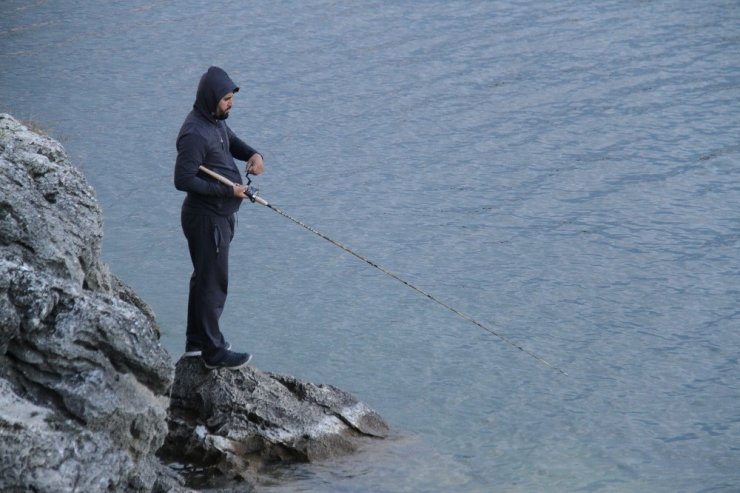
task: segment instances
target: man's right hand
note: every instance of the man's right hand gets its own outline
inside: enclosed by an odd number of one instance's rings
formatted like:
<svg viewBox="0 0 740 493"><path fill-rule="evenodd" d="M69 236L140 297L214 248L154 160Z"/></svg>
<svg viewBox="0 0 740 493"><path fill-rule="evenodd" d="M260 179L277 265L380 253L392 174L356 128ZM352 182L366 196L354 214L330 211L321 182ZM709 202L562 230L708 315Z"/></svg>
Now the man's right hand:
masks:
<svg viewBox="0 0 740 493"><path fill-rule="evenodd" d="M241 184L235 184L233 188L233 193L234 197L240 198L242 199L246 199L250 198L246 195L247 187Z"/></svg>

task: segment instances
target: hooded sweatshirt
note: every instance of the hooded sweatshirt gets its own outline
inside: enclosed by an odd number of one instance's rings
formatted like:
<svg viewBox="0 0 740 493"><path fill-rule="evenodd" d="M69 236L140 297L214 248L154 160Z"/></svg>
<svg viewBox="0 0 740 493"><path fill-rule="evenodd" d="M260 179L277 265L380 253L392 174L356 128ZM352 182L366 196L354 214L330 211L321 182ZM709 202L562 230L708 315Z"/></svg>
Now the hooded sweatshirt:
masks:
<svg viewBox="0 0 740 493"><path fill-rule="evenodd" d="M175 187L179 190L188 192L183 204L183 211L201 214L231 215L239 209L242 199L233 196L233 187L222 184L199 170L199 166L203 165L236 183L242 184L242 178L233 158L246 161L257 152L236 136L222 119L217 118L217 107L220 100L230 92L236 93L239 89L224 71L217 67L210 67L200 80L193 108L184 121L177 138L177 155L174 174Z"/></svg>

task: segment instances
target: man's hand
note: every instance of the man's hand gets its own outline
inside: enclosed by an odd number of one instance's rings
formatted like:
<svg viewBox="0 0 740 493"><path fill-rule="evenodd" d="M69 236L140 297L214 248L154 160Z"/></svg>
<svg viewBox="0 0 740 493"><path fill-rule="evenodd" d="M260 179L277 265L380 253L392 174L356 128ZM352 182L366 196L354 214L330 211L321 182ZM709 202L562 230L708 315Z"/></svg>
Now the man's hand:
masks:
<svg viewBox="0 0 740 493"><path fill-rule="evenodd" d="M263 159L261 155L256 153L247 161L246 172L247 174L258 175L262 173L264 169L264 164Z"/></svg>
<svg viewBox="0 0 740 493"><path fill-rule="evenodd" d="M249 198L246 193L247 189L247 187L241 184L235 184L233 187L233 193L234 197L235 197L243 199L247 199Z"/></svg>

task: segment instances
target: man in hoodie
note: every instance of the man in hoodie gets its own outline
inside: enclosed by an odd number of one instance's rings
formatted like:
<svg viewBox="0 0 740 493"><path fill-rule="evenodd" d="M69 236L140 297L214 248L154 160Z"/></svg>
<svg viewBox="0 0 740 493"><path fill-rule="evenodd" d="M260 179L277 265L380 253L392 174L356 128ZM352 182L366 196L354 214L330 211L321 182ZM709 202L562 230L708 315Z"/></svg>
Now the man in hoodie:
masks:
<svg viewBox="0 0 740 493"><path fill-rule="evenodd" d="M187 240L193 268L189 289L185 356L200 356L207 368L239 368L245 366L252 357L247 353L232 352L219 327L219 320L227 297L229 246L234 234L235 214L248 193L234 159L247 161L247 172L258 176L264 169L263 157L235 135L225 122L233 105L234 96L240 89L220 67L210 67L200 80L194 105L181 127L177 140L177 155L174 174L175 188L186 193L181 212L181 225ZM199 170L201 164L236 183L233 187L222 184Z"/></svg>

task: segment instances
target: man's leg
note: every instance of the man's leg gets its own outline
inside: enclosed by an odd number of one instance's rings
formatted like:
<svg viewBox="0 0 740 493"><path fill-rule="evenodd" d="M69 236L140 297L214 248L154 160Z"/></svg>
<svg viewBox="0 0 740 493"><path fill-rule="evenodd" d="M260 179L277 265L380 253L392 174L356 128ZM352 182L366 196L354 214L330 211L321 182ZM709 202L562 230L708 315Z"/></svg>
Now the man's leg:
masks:
<svg viewBox="0 0 740 493"><path fill-rule="evenodd" d="M228 283L228 260L230 240L233 236L233 220L219 216L184 214L182 216L182 227L188 242L193 268L190 284L187 333L188 341L200 343L203 357L208 360L217 360L226 353L225 343L219 327L219 319L223 310L227 295Z"/></svg>

